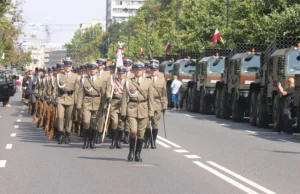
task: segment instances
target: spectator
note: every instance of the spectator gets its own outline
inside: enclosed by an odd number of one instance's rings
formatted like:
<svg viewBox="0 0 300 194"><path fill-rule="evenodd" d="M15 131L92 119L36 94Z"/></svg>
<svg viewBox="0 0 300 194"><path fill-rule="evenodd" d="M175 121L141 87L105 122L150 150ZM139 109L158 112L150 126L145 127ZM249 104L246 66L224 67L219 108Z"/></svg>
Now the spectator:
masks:
<svg viewBox="0 0 300 194"><path fill-rule="evenodd" d="M179 97L179 90L182 84L178 79L178 78L175 74L173 77L173 81L171 85L172 95L172 102L174 103L174 107L173 110L178 110L176 109L180 110Z"/></svg>
<svg viewBox="0 0 300 194"><path fill-rule="evenodd" d="M283 130L284 134L292 135L293 134L292 123L292 116L291 112L293 105L295 89L294 86L294 78L289 78L288 81L288 88L284 90L281 85L281 83L278 83L278 88L280 92L283 96L283 109L282 113L283 119ZM279 131L278 134L282 134L282 131Z"/></svg>

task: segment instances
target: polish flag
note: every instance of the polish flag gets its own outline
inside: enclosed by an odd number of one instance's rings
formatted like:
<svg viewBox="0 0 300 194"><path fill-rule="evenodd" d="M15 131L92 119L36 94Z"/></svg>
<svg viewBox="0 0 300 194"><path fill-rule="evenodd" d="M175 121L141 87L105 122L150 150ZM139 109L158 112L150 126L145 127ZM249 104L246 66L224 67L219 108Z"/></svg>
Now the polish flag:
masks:
<svg viewBox="0 0 300 194"><path fill-rule="evenodd" d="M140 56L144 56L145 54L143 49L141 48L140 52Z"/></svg>
<svg viewBox="0 0 300 194"><path fill-rule="evenodd" d="M221 39L221 35L219 31L217 30L219 29L216 29L214 34L211 40L211 42L216 43L217 43L218 40Z"/></svg>
<svg viewBox="0 0 300 194"><path fill-rule="evenodd" d="M164 51L165 49L165 52L169 52L171 50L172 46L170 41L168 41L166 46L165 47Z"/></svg>

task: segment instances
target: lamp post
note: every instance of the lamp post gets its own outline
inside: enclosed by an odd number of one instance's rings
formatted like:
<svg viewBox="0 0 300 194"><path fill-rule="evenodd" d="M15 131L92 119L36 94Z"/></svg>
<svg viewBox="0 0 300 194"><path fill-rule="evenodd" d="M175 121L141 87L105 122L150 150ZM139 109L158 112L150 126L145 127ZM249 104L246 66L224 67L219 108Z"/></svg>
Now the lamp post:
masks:
<svg viewBox="0 0 300 194"><path fill-rule="evenodd" d="M148 56L148 40L149 30L150 18L148 17L145 18L146 26L146 56Z"/></svg>

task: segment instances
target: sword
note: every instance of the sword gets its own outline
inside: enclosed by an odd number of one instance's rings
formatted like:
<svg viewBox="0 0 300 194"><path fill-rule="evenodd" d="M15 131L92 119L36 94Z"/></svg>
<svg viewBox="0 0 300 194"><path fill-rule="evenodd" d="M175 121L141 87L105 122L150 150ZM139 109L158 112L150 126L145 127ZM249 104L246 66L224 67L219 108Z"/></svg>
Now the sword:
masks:
<svg viewBox="0 0 300 194"><path fill-rule="evenodd" d="M152 127L151 119L149 117L149 122L148 120L149 123L151 136L151 147L153 144L153 140Z"/></svg>
<svg viewBox="0 0 300 194"><path fill-rule="evenodd" d="M164 118L165 113L163 113L163 122L164 126L165 138L167 139L166 129L165 124L165 116Z"/></svg>

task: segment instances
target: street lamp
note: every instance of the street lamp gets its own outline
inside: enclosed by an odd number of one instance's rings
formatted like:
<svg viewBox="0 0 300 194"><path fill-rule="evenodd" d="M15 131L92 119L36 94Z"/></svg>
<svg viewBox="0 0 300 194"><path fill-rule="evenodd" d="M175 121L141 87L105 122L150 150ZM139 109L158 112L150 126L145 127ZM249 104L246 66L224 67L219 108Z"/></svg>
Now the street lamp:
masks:
<svg viewBox="0 0 300 194"><path fill-rule="evenodd" d="M230 3L229 5L229 0L227 0L227 6L226 4L227 10L227 15L226 13L227 17L227 22L226 27L228 31L229 25L229 7ZM226 46L225 44L226 48L228 48L228 42L229 34L227 31Z"/></svg>

